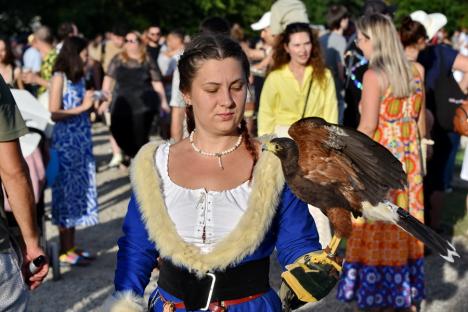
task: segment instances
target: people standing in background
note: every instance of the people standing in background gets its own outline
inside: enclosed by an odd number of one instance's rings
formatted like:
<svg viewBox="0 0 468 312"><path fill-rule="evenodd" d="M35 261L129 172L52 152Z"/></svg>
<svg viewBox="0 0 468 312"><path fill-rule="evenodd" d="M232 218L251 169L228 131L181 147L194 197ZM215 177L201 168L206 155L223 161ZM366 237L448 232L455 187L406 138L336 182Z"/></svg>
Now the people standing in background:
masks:
<svg viewBox="0 0 468 312"><path fill-rule="evenodd" d="M92 91L85 90L84 70L88 55L87 48L87 41L79 37L73 36L65 39L53 69L54 74L51 81L49 109L52 120L56 122L53 129L51 147L57 151L59 168L57 177L52 185L52 222L59 227L60 245L60 264L75 266L81 266L89 264L92 257L89 252L76 247L75 240L75 227L80 226L91 226L98 223L98 206L95 173L95 161L92 150L92 142L91 125L87 111L93 106Z"/></svg>
<svg viewBox="0 0 468 312"><path fill-rule="evenodd" d="M453 98L465 98L468 86L467 78L458 85L453 76L453 70L459 70L468 78L468 56L464 56L449 46L443 44L427 45L427 46L419 52L418 61L425 68L425 79L426 101L427 108L434 114L434 125L431 132L431 137L434 141L433 154L427 165L428 170L424 182L426 221L430 227L437 231L442 231L441 224L441 216L445 192L450 190L454 170L455 158L460 142L460 135L453 131L452 118L446 118L448 105L455 105L448 99ZM436 35L437 31L447 23L446 17L440 13L427 14L423 11L417 11L410 14L412 20L424 26L429 40Z"/></svg>
<svg viewBox="0 0 468 312"><path fill-rule="evenodd" d="M421 114L424 96L423 74L421 65L409 62L406 57L397 32L390 18L381 14L364 15L357 23L357 45L369 61L369 69L364 73L362 95L360 102L361 116L358 130L386 147L404 166L407 176L408 186L403 190L392 190L389 194L389 199L420 221L424 222L422 171L420 156L418 130L422 121ZM339 300L347 302L355 302L358 309L369 309L377 311L415 311L416 305L424 299L424 247L422 243L402 230L394 224L377 221L369 221L360 217L353 220L353 229L351 237L347 241L346 254L337 294Z"/></svg>
<svg viewBox="0 0 468 312"><path fill-rule="evenodd" d="M31 72L24 72L22 76L23 81L28 84L36 84L40 86L38 92L38 96L46 92L52 75L52 70L57 56L57 52L53 46L53 37L50 28L46 26L40 26L34 33L34 37L33 46L40 52L42 59L41 67L39 75L35 73ZM47 102L42 104L47 105Z"/></svg>
<svg viewBox="0 0 468 312"><path fill-rule="evenodd" d="M348 10L343 5L333 5L328 9L327 16L327 24L330 31L320 37L320 42L323 52L324 50L325 61L327 66L331 71L334 79L336 92L338 101L339 115L338 120L340 124L343 122L343 116L345 107L344 96L344 85L345 79L344 66L344 56L347 45L346 39L343 35L343 32L348 28L349 18Z"/></svg>
<svg viewBox="0 0 468 312"><path fill-rule="evenodd" d="M167 36L166 43L166 47L167 47L164 51L160 51L159 55L157 59L157 64L160 70L163 77L163 83L165 88L166 96L170 101L171 95L171 90L173 75L176 68L178 59L182 53L184 48L184 40L185 34L181 29L176 29L169 32Z"/></svg>
<svg viewBox="0 0 468 312"><path fill-rule="evenodd" d="M70 22L65 22L60 24L57 30L57 38L58 42L56 46L57 53L59 53L61 48L63 44L64 39L71 36L78 36L79 32L77 27L74 23Z"/></svg>
<svg viewBox="0 0 468 312"><path fill-rule="evenodd" d="M322 58L320 45L317 37L312 31L308 23L294 23L288 25L281 35L273 53L273 67L266 79L261 93L258 120L258 135L274 133L281 136L285 135L290 125L301 118L315 116L323 118L332 123L338 123L338 109L334 82L331 73L326 67Z"/></svg>
<svg viewBox="0 0 468 312"><path fill-rule="evenodd" d="M29 47L25 51L23 55L23 64L22 73L26 73L31 72L34 74L38 74L40 72L42 60L40 52L34 47L34 34L30 34L28 37L28 43ZM26 88L29 92L35 96L37 96L37 92L39 87L38 85L32 84L24 83ZM25 77L23 74L21 78Z"/></svg>
<svg viewBox="0 0 468 312"><path fill-rule="evenodd" d="M109 39L105 42L104 46L103 67L105 72L107 72L110 63L114 56L122 52L125 42L125 37L127 30L124 25L118 25L114 26L112 31L109 35Z"/></svg>
<svg viewBox="0 0 468 312"><path fill-rule="evenodd" d="M0 74L3 78L7 85L11 88L16 88L23 89L24 87L21 78L21 68L17 67L14 58L9 41L8 39L0 37Z"/></svg>
<svg viewBox="0 0 468 312"><path fill-rule="evenodd" d="M124 50L112 59L103 82L103 91L107 97L106 101L102 104L101 109L106 110L111 106L111 132L117 143L127 157L133 158L141 147L149 141L149 134L154 117L162 108L166 113L170 111L166 98L161 74L158 67L146 53L146 49L141 40L141 35L135 31L126 33Z"/></svg>
<svg viewBox="0 0 468 312"><path fill-rule="evenodd" d="M346 67L345 72L346 76L345 85L345 99L346 107L344 113L343 124L348 127L357 128L360 120L359 105L361 97L363 76L368 67L368 62L354 41L356 37L355 33L350 39L351 41L345 55L345 61ZM362 14L365 15L380 13L388 16L392 19L396 8L395 6L386 4L383 0L367 0L363 7Z"/></svg>
<svg viewBox="0 0 468 312"><path fill-rule="evenodd" d="M114 26L112 32L108 34L108 40L104 43L103 60L102 64L104 73L107 73L109 65L112 59L117 55L124 49L126 30L125 26L119 24L119 25ZM108 168L118 167L122 163L123 159L122 151L116 142L111 132L109 141L110 140L112 152L112 158L108 164ZM99 109L100 113L104 114L105 120L107 125L110 126L111 122L110 112L108 111L109 107L105 105L101 105Z"/></svg>
<svg viewBox="0 0 468 312"><path fill-rule="evenodd" d="M273 53L273 67L266 79L260 97L260 105L258 115L258 136L274 133L279 136L286 136L290 125L301 118L314 116L322 118L331 123L338 123L338 108L334 82L331 72L326 68L317 36L306 23L292 23L287 26L283 34L279 36L277 44ZM320 242L324 247L329 243L331 236L329 221L318 208L309 205L309 210L316 222L319 233Z"/></svg>
<svg viewBox="0 0 468 312"><path fill-rule="evenodd" d="M0 305L0 311L28 311L28 302L29 296L28 289L36 289L47 275L49 265L47 261L34 275L28 275L26 269L30 262L40 256L45 256L44 250L40 247L36 216L35 202L27 165L23 158L18 138L27 133L27 128L22 118L11 93L3 79L0 75L0 183L4 186L15 219L19 226L24 246L14 246L11 241L12 233L10 233L4 213L4 204L3 191L0 190L0 292L1 296ZM17 254L15 247L19 248Z"/></svg>
<svg viewBox="0 0 468 312"><path fill-rule="evenodd" d="M161 48L160 42L161 36L161 30L159 26L153 25L147 29L147 44L146 42L147 51L153 62L157 64Z"/></svg>

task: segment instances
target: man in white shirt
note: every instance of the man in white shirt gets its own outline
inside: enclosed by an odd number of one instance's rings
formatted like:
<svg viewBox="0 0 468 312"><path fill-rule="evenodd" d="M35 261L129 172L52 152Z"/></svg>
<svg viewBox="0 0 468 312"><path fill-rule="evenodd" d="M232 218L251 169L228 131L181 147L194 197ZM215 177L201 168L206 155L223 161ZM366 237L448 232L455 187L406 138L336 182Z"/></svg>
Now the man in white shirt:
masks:
<svg viewBox="0 0 468 312"><path fill-rule="evenodd" d="M34 47L35 38L33 34L28 36L28 43L31 47L27 48L23 55L23 65L22 72L30 72L36 74L40 72L42 62L42 58L39 50ZM26 84L26 89L34 95L36 95L38 89L38 85L30 84Z"/></svg>

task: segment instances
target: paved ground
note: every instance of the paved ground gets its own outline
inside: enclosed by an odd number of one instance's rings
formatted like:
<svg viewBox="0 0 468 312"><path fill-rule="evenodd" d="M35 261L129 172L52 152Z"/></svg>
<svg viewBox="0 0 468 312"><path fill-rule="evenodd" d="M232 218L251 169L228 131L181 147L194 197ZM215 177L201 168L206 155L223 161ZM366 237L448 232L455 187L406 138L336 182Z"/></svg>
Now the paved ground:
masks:
<svg viewBox="0 0 468 312"><path fill-rule="evenodd" d="M78 245L83 246L98 254L98 258L90 267L67 269L62 269L62 278L58 281L53 281L51 273L43 285L31 294L30 311L52 312L73 311L98 311L100 306L105 299L113 291L113 277L117 247L116 240L120 236L122 219L125 213L130 191L128 172L117 169L107 170L106 163L110 160L111 154L107 138L107 131L100 123L94 127L94 149L98 169L97 180L100 209L100 225L77 231L77 239ZM421 311L430 312L449 312L468 311L468 237L457 237L454 244L463 258L454 265L446 263L439 257L431 256L427 258L425 269L427 278L426 287L427 299L421 306ZM304 307L299 311L353 311L352 306L339 303L335 300L335 295L333 291L327 298L316 304ZM46 223L48 241L57 241L57 229L48 222ZM272 264L272 284L276 289L279 284L278 267ZM146 291L153 289L155 285L154 278ZM46 191L46 203L50 202L50 192Z"/></svg>

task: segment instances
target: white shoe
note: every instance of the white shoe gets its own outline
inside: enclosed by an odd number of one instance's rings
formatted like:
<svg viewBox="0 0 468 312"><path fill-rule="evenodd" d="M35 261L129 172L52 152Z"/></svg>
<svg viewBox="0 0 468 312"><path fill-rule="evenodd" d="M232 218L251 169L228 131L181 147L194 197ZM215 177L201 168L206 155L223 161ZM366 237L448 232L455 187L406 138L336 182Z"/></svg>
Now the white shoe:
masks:
<svg viewBox="0 0 468 312"><path fill-rule="evenodd" d="M122 155L120 154L116 154L118 155L113 155L112 159L111 160L108 164L109 169L110 168L117 167L122 163L123 159Z"/></svg>

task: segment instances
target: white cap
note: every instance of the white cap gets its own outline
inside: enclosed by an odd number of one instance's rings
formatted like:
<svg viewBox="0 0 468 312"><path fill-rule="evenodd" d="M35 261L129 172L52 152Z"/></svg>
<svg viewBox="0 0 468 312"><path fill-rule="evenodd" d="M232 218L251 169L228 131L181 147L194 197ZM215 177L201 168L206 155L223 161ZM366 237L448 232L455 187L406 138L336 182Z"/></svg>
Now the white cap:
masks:
<svg viewBox="0 0 468 312"><path fill-rule="evenodd" d="M432 39L437 32L444 26L447 24L447 19L445 15L441 13L434 13L428 14L422 10L418 10L410 14L411 20L421 23L424 27L426 31L428 38Z"/></svg>
<svg viewBox="0 0 468 312"><path fill-rule="evenodd" d="M269 11L265 13L264 13L262 17L255 23L251 24L251 28L255 31L259 31L264 29L270 26L271 16L271 12Z"/></svg>

